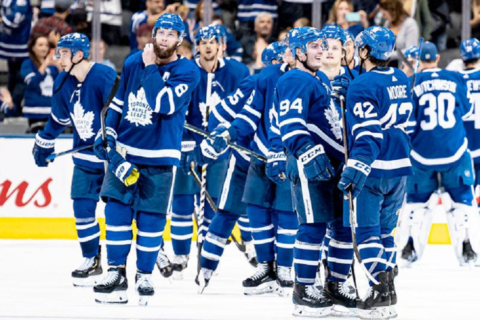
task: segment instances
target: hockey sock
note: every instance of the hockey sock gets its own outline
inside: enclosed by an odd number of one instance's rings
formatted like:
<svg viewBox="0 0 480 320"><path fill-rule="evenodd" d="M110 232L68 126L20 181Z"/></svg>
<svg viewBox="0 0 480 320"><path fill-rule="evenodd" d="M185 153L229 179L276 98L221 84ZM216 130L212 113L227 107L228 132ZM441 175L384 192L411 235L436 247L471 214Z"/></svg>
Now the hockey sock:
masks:
<svg viewBox="0 0 480 320"><path fill-rule="evenodd" d="M98 222L95 215L97 202L95 200L87 199L74 199L73 202L74 214L76 221L76 228L82 252L82 257L89 258L95 257L98 253L100 237L100 231Z"/></svg>
<svg viewBox="0 0 480 320"><path fill-rule="evenodd" d="M274 247L275 235L271 217L271 210L266 208L250 204L247 205L247 213L250 220L252 235L258 262L274 261L275 259Z"/></svg>
<svg viewBox="0 0 480 320"><path fill-rule="evenodd" d="M396 256L397 256L394 238L392 234L393 228L389 228L383 227L381 229L381 233L382 243L385 249L386 259L387 263L387 267L386 270L388 271L392 271L396 264Z"/></svg>
<svg viewBox="0 0 480 320"><path fill-rule="evenodd" d="M238 215L221 210L219 211L212 220L203 244L201 255L201 267L211 270L216 270L228 239L233 229L238 218Z"/></svg>
<svg viewBox="0 0 480 320"><path fill-rule="evenodd" d="M310 285L314 284L319 263L321 244L326 232L326 223L315 223L313 224L301 224L299 227L295 242L294 253L294 263L296 278L296 283L304 285Z"/></svg>
<svg viewBox="0 0 480 320"><path fill-rule="evenodd" d="M106 205L105 209L106 223L106 231L107 255L108 265L115 266L121 266L126 264L127 257L130 251L132 240L132 227L133 211L130 206L119 202L115 200L109 200Z"/></svg>
<svg viewBox="0 0 480 320"><path fill-rule="evenodd" d="M174 195L173 200L171 218L171 235L173 250L176 255L188 255L190 251L193 234L193 224L192 215L194 212L194 195Z"/></svg>
<svg viewBox="0 0 480 320"><path fill-rule="evenodd" d="M278 222L278 227L276 231L276 245L277 261L277 265L291 268L293 263L293 250L295 242L295 239L298 228L298 221L296 213L292 211L288 211L276 210L276 214Z"/></svg>
<svg viewBox="0 0 480 320"><path fill-rule="evenodd" d="M244 242L249 242L253 240L251 232L250 223L247 214L240 216L238 220L238 226L240 230L241 234L241 238L242 238Z"/></svg>
<svg viewBox="0 0 480 320"><path fill-rule="evenodd" d="M148 273L152 272L160 249L163 241L163 233L166 222L166 214L147 212L139 211L137 214L136 224L138 229L136 242L137 262L137 270Z"/></svg>
<svg viewBox="0 0 480 320"><path fill-rule="evenodd" d="M329 242L327 262L329 269L329 274L328 281L335 282L343 282L348 278L353 260L353 247L351 231L350 227L344 227L342 218L339 218L329 225L331 229L331 239Z"/></svg>
<svg viewBox="0 0 480 320"><path fill-rule="evenodd" d="M386 271L386 254L381 239L381 233L380 226L375 226L371 227L358 227L356 233L359 252L362 259L362 262L369 273L372 277L378 280L378 274L382 272ZM370 279L369 281L370 285L374 284Z"/></svg>

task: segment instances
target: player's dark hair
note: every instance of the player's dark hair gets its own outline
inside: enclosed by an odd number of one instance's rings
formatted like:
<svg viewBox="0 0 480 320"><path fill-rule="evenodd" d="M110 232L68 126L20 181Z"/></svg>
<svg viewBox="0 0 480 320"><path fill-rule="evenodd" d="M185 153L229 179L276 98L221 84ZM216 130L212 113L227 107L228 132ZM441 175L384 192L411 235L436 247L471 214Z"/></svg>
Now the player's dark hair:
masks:
<svg viewBox="0 0 480 320"><path fill-rule="evenodd" d="M47 41L48 43L48 36L42 34L36 33L30 37L28 44L28 47L29 57L34 63L37 67L38 68L40 68L41 64L39 57L37 57L33 50L33 48L36 44L39 38L45 38ZM45 58L47 57L42 57Z"/></svg>
<svg viewBox="0 0 480 320"><path fill-rule="evenodd" d="M384 60L380 60L370 55L371 49L368 45L364 45L366 46L364 47L367 51L367 59L376 66L383 67L385 67L389 65L390 61L390 59Z"/></svg>
<svg viewBox="0 0 480 320"><path fill-rule="evenodd" d="M62 6L55 6L54 8L55 12L62 14L68 11L71 8L66 8Z"/></svg>
<svg viewBox="0 0 480 320"><path fill-rule="evenodd" d="M480 59L470 59L462 61L464 62L465 66L473 64L477 64Z"/></svg>

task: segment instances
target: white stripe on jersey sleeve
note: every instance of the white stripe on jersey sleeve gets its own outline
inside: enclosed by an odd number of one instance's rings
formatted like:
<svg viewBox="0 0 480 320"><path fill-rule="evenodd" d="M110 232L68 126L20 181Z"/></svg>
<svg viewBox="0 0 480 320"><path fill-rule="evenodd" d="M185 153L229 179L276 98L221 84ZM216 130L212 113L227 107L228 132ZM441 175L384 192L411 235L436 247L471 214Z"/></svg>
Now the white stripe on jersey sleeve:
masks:
<svg viewBox="0 0 480 320"><path fill-rule="evenodd" d="M304 130L295 130L291 132L290 132L284 136L282 136L282 141L286 141L288 139L294 136L301 135L310 135L310 133L308 131Z"/></svg>
<svg viewBox="0 0 480 320"><path fill-rule="evenodd" d="M279 127L282 128L283 126L295 123L299 123L303 125L303 126L307 126L307 125L304 119L298 118L292 118L285 120L281 122L280 121Z"/></svg>
<svg viewBox="0 0 480 320"><path fill-rule="evenodd" d="M247 122L254 130L255 131L257 130L257 126L251 119L246 116L242 114L238 114L237 117L239 119L241 119Z"/></svg>
<svg viewBox="0 0 480 320"><path fill-rule="evenodd" d="M414 150L411 151L411 157L417 161L418 162L425 165L441 165L453 163L460 159L467 150L468 145L468 141L465 137L463 145L459 148L455 154L449 157L442 158L428 159L423 157Z"/></svg>
<svg viewBox="0 0 480 320"><path fill-rule="evenodd" d="M379 139L383 139L383 134L381 133L376 133L368 131L363 131L355 137L355 140L358 140L360 137L365 136L371 136Z"/></svg>
<svg viewBox="0 0 480 320"><path fill-rule="evenodd" d="M246 105L242 108L245 110L258 118L261 118L261 113L255 110L249 106L247 105Z"/></svg>
<svg viewBox="0 0 480 320"><path fill-rule="evenodd" d="M353 126L351 132L353 136L354 131L359 128L375 125L379 125L380 126L381 124L379 120L371 120L356 124Z"/></svg>

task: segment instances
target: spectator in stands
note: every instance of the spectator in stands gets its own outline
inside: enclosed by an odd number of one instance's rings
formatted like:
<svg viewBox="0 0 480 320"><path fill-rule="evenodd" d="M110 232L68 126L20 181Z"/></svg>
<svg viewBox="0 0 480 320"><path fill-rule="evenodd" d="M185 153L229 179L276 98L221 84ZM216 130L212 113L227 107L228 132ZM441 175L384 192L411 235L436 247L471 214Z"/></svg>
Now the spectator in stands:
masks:
<svg viewBox="0 0 480 320"><path fill-rule="evenodd" d="M55 48L60 37L72 32L73 32L72 27L65 21L70 13L70 8L73 3L73 0L54 0L54 14L50 16L39 19L35 25L32 32L34 34L43 35L48 37L51 47Z"/></svg>
<svg viewBox="0 0 480 320"><path fill-rule="evenodd" d="M441 0L430 1L426 0L402 0L404 8L408 15L416 20L419 27L420 37L423 37L425 41L430 41L433 23L434 23L432 17L429 7L429 3L436 2L441 2Z"/></svg>
<svg viewBox="0 0 480 320"><path fill-rule="evenodd" d="M85 34L90 38L91 38L91 32L90 27L87 22L87 13L85 9L83 8L77 8L72 12L71 16L71 20L74 31L77 32Z"/></svg>
<svg viewBox="0 0 480 320"><path fill-rule="evenodd" d="M137 51L138 47L137 37L138 37L137 31L141 25L147 24L152 27L160 15L165 9L165 4L164 0L146 0L146 10L137 12L132 16L130 24L130 43L131 55L133 51Z"/></svg>
<svg viewBox="0 0 480 320"><path fill-rule="evenodd" d="M480 0L472 0L472 18L470 23L472 30L472 36L476 38L480 38Z"/></svg>
<svg viewBox="0 0 480 320"><path fill-rule="evenodd" d="M9 116L12 112L14 112L15 107L10 93L8 89L4 87L0 87L0 122L4 121L5 116Z"/></svg>
<svg viewBox="0 0 480 320"><path fill-rule="evenodd" d="M60 72L58 64L53 59L54 51L51 49L48 37L40 34L36 34L31 37L28 46L29 58L23 62L21 70L21 76L25 84L25 101L23 109L23 116L28 118L29 126L27 133L35 133L44 128L51 112L51 107L54 81Z"/></svg>
<svg viewBox="0 0 480 320"><path fill-rule="evenodd" d="M368 28L369 24L367 14L364 10L360 10L354 13L354 7L352 1L348 0L336 0L329 14L329 18L326 24L335 24L341 27L342 29L347 30L355 37L366 28Z"/></svg>
<svg viewBox="0 0 480 320"><path fill-rule="evenodd" d="M287 28L279 32L278 41L285 41L285 38L288 34L291 29L290 27L288 28Z"/></svg>
<svg viewBox="0 0 480 320"><path fill-rule="evenodd" d="M112 45L119 45L121 37L122 13L122 9L121 0L101 0L100 9L101 31L101 37L107 44ZM89 2L87 6L87 21L92 24L93 14L93 1Z"/></svg>
<svg viewBox="0 0 480 320"><path fill-rule="evenodd" d="M439 51L444 51L447 47L447 26L451 23L450 19L449 10L446 0L436 0L434 1L429 1L428 4L429 13L431 17L431 27L429 28L430 34L430 41L436 44ZM420 29L421 31L421 35L424 35L423 24Z"/></svg>
<svg viewBox="0 0 480 320"><path fill-rule="evenodd" d="M293 25L293 28L302 27L306 27L311 26L311 22L308 18L304 17L303 17L296 20Z"/></svg>
<svg viewBox="0 0 480 320"><path fill-rule="evenodd" d="M127 58L132 55L144 49L146 44L151 42L152 38L153 26L151 26L147 24L143 24L137 29L136 34L137 34L136 38L137 46L138 47L133 50L132 49L127 57Z"/></svg>
<svg viewBox="0 0 480 320"><path fill-rule="evenodd" d="M268 13L262 13L256 16L255 23L255 37L245 37L241 39L244 50L243 61L246 65L256 61L261 58L261 54L266 47L276 40L272 37L273 29L273 23L274 23L272 15Z"/></svg>
<svg viewBox="0 0 480 320"><path fill-rule="evenodd" d="M30 35L33 12L30 0L12 0L8 1L3 1L1 5L0 32L0 59L6 59L8 67L8 91L11 93L14 105L20 106L24 93L24 89L23 82L20 76L20 70L23 61L28 58L28 42ZM14 116L19 116L21 113L20 107L11 115Z"/></svg>
<svg viewBox="0 0 480 320"><path fill-rule="evenodd" d="M105 59L105 53L108 46L105 42L104 40L100 40L99 51L99 60L98 58L99 63L107 66L113 69L114 70L116 70L116 67L114 63L107 59ZM92 42L92 46L91 50L92 54L91 53L90 57L93 57L93 53L95 49L96 45L95 42Z"/></svg>
<svg viewBox="0 0 480 320"><path fill-rule="evenodd" d="M402 2L399 0L381 0L379 6L381 12L385 21L382 26L389 28L396 36L396 50L404 50L414 45L418 45L419 37L419 29L416 21L408 15L403 6Z"/></svg>

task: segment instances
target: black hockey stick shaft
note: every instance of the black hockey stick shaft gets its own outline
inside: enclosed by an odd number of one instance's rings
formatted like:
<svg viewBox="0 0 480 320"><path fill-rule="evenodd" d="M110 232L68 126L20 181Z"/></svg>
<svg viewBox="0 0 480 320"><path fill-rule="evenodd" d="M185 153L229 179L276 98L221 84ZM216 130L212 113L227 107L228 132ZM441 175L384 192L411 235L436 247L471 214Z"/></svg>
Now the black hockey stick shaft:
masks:
<svg viewBox="0 0 480 320"><path fill-rule="evenodd" d="M88 149L93 148L93 145L85 145L87 146L82 146L68 150L57 153L54 153L47 157L46 161L49 162L51 162L58 157L76 153L80 151Z"/></svg>
<svg viewBox="0 0 480 320"><path fill-rule="evenodd" d="M246 148L233 143L228 143L228 146L233 149L237 151L242 152L246 154L254 157L264 162L267 162L267 158L264 156L248 149ZM211 134L208 132L192 125L187 123L185 123L184 127L188 130L200 135L204 137L209 139Z"/></svg>
<svg viewBox="0 0 480 320"><path fill-rule="evenodd" d="M208 192L209 191L205 191L205 196L207 201L212 208L215 213L219 212L218 211L218 208L212 198ZM197 184L201 187L202 183L199 176L194 168L194 166L193 161L190 170L193 177Z"/></svg>
<svg viewBox="0 0 480 320"><path fill-rule="evenodd" d="M120 84L120 78L118 75L115 79L115 80L114 84L104 105L101 112L101 118L100 116L101 123L101 127L102 137L104 148L107 148L106 135L106 122L105 124L106 119L106 115L109 108L109 106L113 100L118 89Z"/></svg>
<svg viewBox="0 0 480 320"><path fill-rule="evenodd" d="M411 93L412 95L415 85L417 76L420 63L420 59L422 47L423 47L424 40L423 36L419 41L419 47L418 52L416 56L416 62L414 72L412 79L412 82Z"/></svg>

